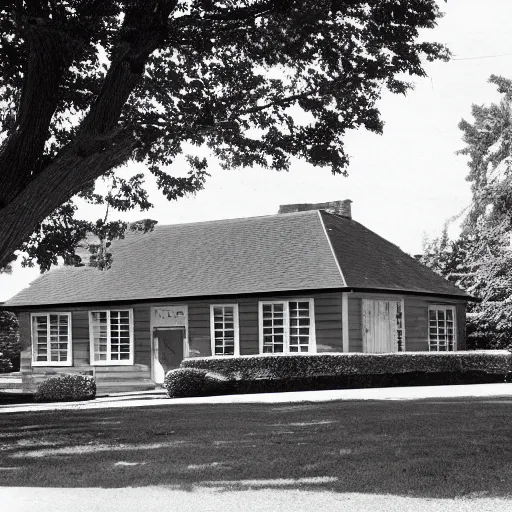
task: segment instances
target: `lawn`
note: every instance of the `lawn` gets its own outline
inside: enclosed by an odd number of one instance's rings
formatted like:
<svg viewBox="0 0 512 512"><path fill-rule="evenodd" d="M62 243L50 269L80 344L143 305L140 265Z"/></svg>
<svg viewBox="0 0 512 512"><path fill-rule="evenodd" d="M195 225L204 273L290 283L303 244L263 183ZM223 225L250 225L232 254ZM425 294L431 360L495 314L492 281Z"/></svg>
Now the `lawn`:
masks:
<svg viewBox="0 0 512 512"><path fill-rule="evenodd" d="M123 487L167 484L185 490L198 485L234 489L283 487L411 496L451 498L465 495L509 496L512 482L512 400L506 399L440 400L369 402L337 402L302 404L242 404L161 406L119 409L0 414L0 486L95 487Z"/></svg>

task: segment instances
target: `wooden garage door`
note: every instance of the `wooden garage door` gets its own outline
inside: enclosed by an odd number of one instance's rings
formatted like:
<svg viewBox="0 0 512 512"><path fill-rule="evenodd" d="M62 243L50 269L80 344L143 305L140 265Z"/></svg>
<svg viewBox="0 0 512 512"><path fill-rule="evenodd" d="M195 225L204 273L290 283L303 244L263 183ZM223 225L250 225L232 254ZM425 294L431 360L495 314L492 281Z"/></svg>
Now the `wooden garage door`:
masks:
<svg viewBox="0 0 512 512"><path fill-rule="evenodd" d="M362 324L363 346L363 352L372 353L389 353L398 351L397 336L397 301L374 300L362 299Z"/></svg>

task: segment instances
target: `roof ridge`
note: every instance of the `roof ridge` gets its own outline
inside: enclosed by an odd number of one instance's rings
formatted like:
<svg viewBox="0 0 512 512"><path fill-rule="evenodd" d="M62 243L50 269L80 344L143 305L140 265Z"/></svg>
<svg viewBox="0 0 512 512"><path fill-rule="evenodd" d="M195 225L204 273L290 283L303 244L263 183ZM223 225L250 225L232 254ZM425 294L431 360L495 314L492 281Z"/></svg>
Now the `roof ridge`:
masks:
<svg viewBox="0 0 512 512"><path fill-rule="evenodd" d="M191 222L187 222L167 224L156 224L153 231L163 228L179 226L185 226L206 224L223 223L227 223L239 221L247 221L259 219L270 218L282 218L287 217L298 216L315 215L320 210L306 210L308 211L295 212L280 214L272 214L255 216L247 217L239 217L223 219L216 219L199 221ZM131 233L139 233L138 231L130 232Z"/></svg>

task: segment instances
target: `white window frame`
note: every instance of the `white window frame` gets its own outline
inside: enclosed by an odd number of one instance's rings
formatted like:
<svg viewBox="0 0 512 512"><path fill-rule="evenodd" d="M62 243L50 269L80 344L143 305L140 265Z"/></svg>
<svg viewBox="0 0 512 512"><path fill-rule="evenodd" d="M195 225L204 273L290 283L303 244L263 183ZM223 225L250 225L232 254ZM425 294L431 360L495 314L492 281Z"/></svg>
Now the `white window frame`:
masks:
<svg viewBox="0 0 512 512"><path fill-rule="evenodd" d="M232 357L240 355L239 325L239 313L238 304L229 303L223 304L210 304L210 328L211 350L212 357ZM215 335L214 308L217 307L233 307L234 323L234 355L215 355Z"/></svg>
<svg viewBox="0 0 512 512"><path fill-rule="evenodd" d="M259 355L265 355L288 354L294 355L309 354L317 354L315 318L314 299L312 298L290 298L292 299L278 300L265 300L259 301L258 306L259 341ZM271 353L263 352L263 306L269 304L283 304L284 334L284 343L283 352L277 353ZM290 344L290 326L289 303L292 302L309 302L310 320L310 334L308 348L308 352L290 352L289 348Z"/></svg>
<svg viewBox="0 0 512 512"><path fill-rule="evenodd" d="M457 336L457 325L456 308L454 305L438 304L436 305L429 305L428 308L427 315L428 335L427 340L428 346L428 350L432 352L452 352L448 350L444 351L439 351L439 342L437 342L437 350L431 350L430 329L430 311L433 310L439 311L440 310L444 311L446 316L446 310L451 310L453 315L453 351L457 350L458 341ZM448 347L448 339L447 341L447 349Z"/></svg>
<svg viewBox="0 0 512 512"><path fill-rule="evenodd" d="M31 313L30 318L31 331L32 349L31 348L32 356L32 366L43 366L47 367L60 366L72 366L72 316L71 312L40 312L36 313ZM51 357L50 346L50 335L49 331L50 319L50 315L57 315L62 316L66 315L68 318L68 331L67 354L67 359L64 361L52 361L47 359L46 361L37 361L37 341L35 333L35 323L33 319L36 317L47 316L47 322L48 331L47 336L47 357Z"/></svg>
<svg viewBox="0 0 512 512"><path fill-rule="evenodd" d="M130 366L134 364L134 333L133 308L112 308L110 309L101 309L89 311L89 327L90 349L90 362L91 366ZM111 312L129 312L129 326L130 348L130 357L126 360L111 360L111 337L110 318ZM93 319L92 317L93 313L107 313L107 360L103 361L97 361L94 359L95 353L93 332L92 325Z"/></svg>

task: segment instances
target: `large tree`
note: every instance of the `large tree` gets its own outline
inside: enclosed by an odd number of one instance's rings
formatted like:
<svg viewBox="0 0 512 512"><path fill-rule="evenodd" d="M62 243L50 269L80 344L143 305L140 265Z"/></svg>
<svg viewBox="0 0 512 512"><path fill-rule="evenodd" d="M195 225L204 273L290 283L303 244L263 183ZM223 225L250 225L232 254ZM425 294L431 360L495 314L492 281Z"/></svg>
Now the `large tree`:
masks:
<svg viewBox="0 0 512 512"><path fill-rule="evenodd" d="M445 228L441 237L428 241L421 261L438 273L460 285L480 300L469 304L468 311L468 345L473 348L503 348L512 345L512 81L495 75L489 79L501 95L500 101L489 105L472 105L472 120L462 120L459 125L466 146L457 153L467 156L469 171L467 179L471 184L472 201L464 220L459 238L450 241Z"/></svg>
<svg viewBox="0 0 512 512"><path fill-rule="evenodd" d="M202 188L207 172L207 160L191 156L189 175L176 175L170 166L186 145L205 146L226 167L259 165L279 170L288 169L292 155L318 166L328 166L333 173L345 173L348 160L342 144L345 131L361 126L380 133L383 125L375 105L384 87L397 94L408 91L407 75L424 76L422 59L448 58L444 46L420 40L419 29L434 27L441 14L435 0L147 0L6 0L0 4L0 97L2 145L0 149L0 268L13 259L14 250L33 247L32 256L47 267L60 255L71 259L77 242L89 227L74 220L75 205L69 202L75 194L122 209L135 200L144 209L149 203L140 177L124 177L108 198L95 196L94 181L102 175L115 180L114 169L132 159L146 164L164 195L173 199ZM292 106L303 111L308 123L300 122ZM99 222L96 229L107 237L110 227ZM115 225L113 235L119 235L119 225Z"/></svg>
<svg viewBox="0 0 512 512"><path fill-rule="evenodd" d="M459 153L468 157L469 172L467 177L472 189L472 204L463 226L462 236L470 240L466 261L473 271L468 283L472 293L482 300L471 308L470 324L471 336L477 345L503 348L511 345L512 341L512 81L494 74L488 81L495 85L501 97L499 102L488 105L472 105L472 121L462 120L459 125L466 145Z"/></svg>

